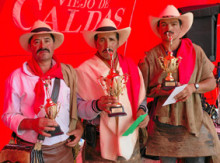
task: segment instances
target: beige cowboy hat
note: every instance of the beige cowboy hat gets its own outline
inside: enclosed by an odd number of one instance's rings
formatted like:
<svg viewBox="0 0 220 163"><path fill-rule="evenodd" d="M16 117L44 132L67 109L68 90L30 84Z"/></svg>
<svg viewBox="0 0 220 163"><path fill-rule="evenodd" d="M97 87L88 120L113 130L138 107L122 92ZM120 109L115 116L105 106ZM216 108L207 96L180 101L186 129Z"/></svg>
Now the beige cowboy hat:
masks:
<svg viewBox="0 0 220 163"><path fill-rule="evenodd" d="M39 34L37 35L42 34L51 34L53 35L55 40L54 45L54 49L58 48L63 42L64 40L64 35L62 33L53 31L50 26L43 22L39 20L36 20L32 28L31 29L30 33L28 33L21 35L19 40L20 44L26 51L30 51L29 46L28 48L29 40L33 35Z"/></svg>
<svg viewBox="0 0 220 163"><path fill-rule="evenodd" d="M125 43L129 36L131 31L131 28L129 27L121 29L117 29L117 28L113 21L107 18L104 18L95 31L82 31L83 36L85 40L91 47L96 48L94 37L97 34L102 33L106 33L117 32L119 35L119 46L123 45Z"/></svg>
<svg viewBox="0 0 220 163"><path fill-rule="evenodd" d="M168 19L177 18L181 20L182 22L182 29L179 36L180 38L186 34L191 27L193 22L193 14L190 12L186 13L182 15L179 12L177 8L172 5L168 5L161 13L159 17L156 17L150 16L149 21L150 19L150 24L152 29L157 36L161 38L161 37L157 29L157 25L159 20L164 19Z"/></svg>

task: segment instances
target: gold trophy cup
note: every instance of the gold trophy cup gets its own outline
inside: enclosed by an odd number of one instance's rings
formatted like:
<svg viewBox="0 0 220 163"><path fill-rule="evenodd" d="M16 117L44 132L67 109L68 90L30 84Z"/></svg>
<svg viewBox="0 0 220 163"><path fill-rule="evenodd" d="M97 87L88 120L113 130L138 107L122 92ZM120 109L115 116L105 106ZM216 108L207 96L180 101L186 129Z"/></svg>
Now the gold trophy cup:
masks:
<svg viewBox="0 0 220 163"><path fill-rule="evenodd" d="M110 53L111 61L111 67L108 75L105 77L102 76L98 79L100 84L105 91L106 95L110 96L114 96L118 98L116 99L119 99L119 95L122 94L123 91L125 87L128 80L128 76L127 74L121 75L119 75L116 71L113 66L113 52L109 52L109 48L108 51L109 55ZM126 114L128 113L124 112L124 108L122 104L118 102L119 103L114 103L111 107L107 108L110 112L109 117L113 117L122 116L128 115Z"/></svg>
<svg viewBox="0 0 220 163"><path fill-rule="evenodd" d="M172 55L172 52L168 52L168 55L165 57L159 57L159 61L160 65L165 72L167 72L167 75L163 81L162 86L163 89L168 90L172 89L177 86L177 81L175 81L173 76L172 75L173 72L177 72L176 71L179 65L181 58L182 57L179 57L177 58Z"/></svg>
<svg viewBox="0 0 220 163"><path fill-rule="evenodd" d="M60 103L56 104L50 97L49 94L49 90L50 80L46 80L45 79L44 84L46 88L47 99L46 100L47 103L43 106L44 111L45 109L46 117L50 119L55 120L56 117L60 110ZM63 132L60 127L61 126L56 126L54 131L48 131L46 132L52 135L50 136L55 136L62 135L63 133Z"/></svg>
<svg viewBox="0 0 220 163"><path fill-rule="evenodd" d="M170 90L177 86L177 81L175 81L173 76L172 75L173 72L177 72L175 71L177 70L179 65L182 58L180 57L175 57L173 56L173 52L170 50L169 50L166 57L159 57L158 59L161 67L167 74L167 76L163 80L162 85L162 89L166 90ZM172 35L168 35L170 34L167 32L167 36L170 42L170 47L172 44Z"/></svg>

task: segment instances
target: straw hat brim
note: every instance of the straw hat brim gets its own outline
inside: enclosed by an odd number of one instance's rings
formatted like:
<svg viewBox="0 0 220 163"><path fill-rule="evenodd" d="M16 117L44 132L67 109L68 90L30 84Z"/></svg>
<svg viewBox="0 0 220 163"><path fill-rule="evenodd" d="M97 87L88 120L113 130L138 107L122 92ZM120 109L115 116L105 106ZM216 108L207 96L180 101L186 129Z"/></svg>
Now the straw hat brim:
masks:
<svg viewBox="0 0 220 163"><path fill-rule="evenodd" d="M30 52L29 45L28 47L29 41L29 39L34 35L50 34L52 34L53 35L55 40L54 45L54 49L56 49L63 43L64 39L64 35L62 33L58 32L51 31L47 32L43 31L45 32L32 32L21 35L19 39L20 44L25 50Z"/></svg>
<svg viewBox="0 0 220 163"><path fill-rule="evenodd" d="M157 29L157 25L159 20L166 19L170 19L177 18L181 20L182 22L182 29L179 36L180 38L182 37L188 32L192 25L193 21L193 14L190 12L187 13L179 16L178 16L163 18L156 17L150 16L149 20L150 22L151 27L154 33L160 38L161 38L161 37Z"/></svg>
<svg viewBox="0 0 220 163"><path fill-rule="evenodd" d="M92 47L92 48L96 48L94 37L96 34L107 33L111 33L115 32L119 34L119 47L124 44L127 40L130 34L131 30L131 28L129 27L121 29L118 30L104 31L82 31L83 36L88 45Z"/></svg>

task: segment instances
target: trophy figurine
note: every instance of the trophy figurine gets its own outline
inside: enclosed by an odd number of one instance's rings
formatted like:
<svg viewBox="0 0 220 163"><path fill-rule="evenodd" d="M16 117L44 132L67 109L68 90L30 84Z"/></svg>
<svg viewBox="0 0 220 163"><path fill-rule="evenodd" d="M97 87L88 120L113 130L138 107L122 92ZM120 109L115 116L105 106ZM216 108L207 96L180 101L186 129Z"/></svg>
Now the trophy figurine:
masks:
<svg viewBox="0 0 220 163"><path fill-rule="evenodd" d="M170 90L177 86L177 81L175 81L173 76L172 75L173 72L177 72L176 71L179 65L182 58L180 57L174 57L171 48L173 38L171 34L170 36L170 32L167 32L167 36L170 42L170 48L168 52L166 57L159 57L158 59L161 67L167 74L167 76L163 80L162 85L162 89L166 90Z"/></svg>
<svg viewBox="0 0 220 163"><path fill-rule="evenodd" d="M59 112L60 110L60 103L58 103L56 104L50 97L49 88L50 84L51 86L50 79L48 80L44 80L43 82L46 88L46 93L47 97L46 102L47 102L43 107L44 111L45 109L46 117L53 120L54 120ZM48 131L46 132L52 135L50 136L55 136L62 135L63 133L63 132L60 127L61 126L56 126L54 131Z"/></svg>
<svg viewBox="0 0 220 163"><path fill-rule="evenodd" d="M127 74L121 75L118 74L114 68L113 63L114 59L113 58L113 52L110 52L110 49L107 49L108 52L111 58L110 57L111 63L111 67L109 72L107 76L105 77L102 76L98 79L100 84L105 91L106 95L110 96L114 96L118 98L116 99L119 99L119 95L122 94L123 91L125 87L128 80L128 76ZM124 116L128 114L125 111L124 113L124 108L121 103L117 102L119 103L114 103L111 107L107 108L111 112L107 115L110 117Z"/></svg>

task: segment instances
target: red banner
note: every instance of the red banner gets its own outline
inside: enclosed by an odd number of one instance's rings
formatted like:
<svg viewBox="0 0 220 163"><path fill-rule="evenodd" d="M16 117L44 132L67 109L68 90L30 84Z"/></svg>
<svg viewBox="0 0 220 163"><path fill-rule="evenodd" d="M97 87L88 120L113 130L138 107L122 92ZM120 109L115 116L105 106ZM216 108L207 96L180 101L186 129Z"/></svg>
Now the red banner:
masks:
<svg viewBox="0 0 220 163"><path fill-rule="evenodd" d="M20 46L18 40L21 34L29 31L34 22L39 19L49 24L53 29L53 30L62 32L65 36L65 40L63 44L55 53L62 54L77 54L88 53L89 49L84 41L80 32L84 30L94 30L103 18L110 18L115 22L116 26L125 27L129 26L131 20L131 16L134 4L134 0L126 1L128 0L122 0L118 1L114 0L11 0L9 1L2 1L2 9L0 17L3 22L1 26L1 30L4 40L1 40L0 56L3 55L20 55L25 53L23 49Z"/></svg>

